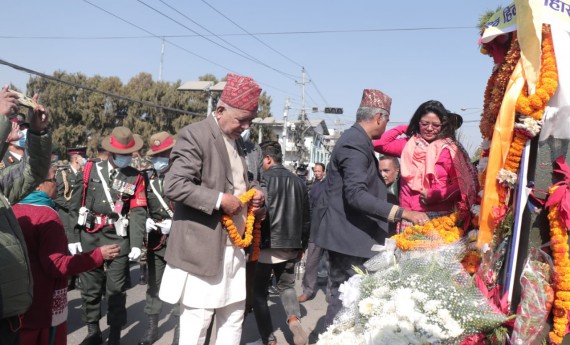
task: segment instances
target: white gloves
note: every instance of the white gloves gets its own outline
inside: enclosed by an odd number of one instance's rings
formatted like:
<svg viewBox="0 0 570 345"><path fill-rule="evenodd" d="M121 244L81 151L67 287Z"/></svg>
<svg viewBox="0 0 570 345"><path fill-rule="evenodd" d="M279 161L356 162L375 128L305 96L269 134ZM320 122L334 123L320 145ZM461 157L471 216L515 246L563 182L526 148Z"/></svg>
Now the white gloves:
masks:
<svg viewBox="0 0 570 345"><path fill-rule="evenodd" d="M172 220L170 219L166 219L161 222L156 224L156 226L160 227L162 234L167 235L169 234L172 223Z"/></svg>
<svg viewBox="0 0 570 345"><path fill-rule="evenodd" d="M146 232L149 233L154 230L157 230L157 228L156 224L154 220L150 218L147 218L145 228L146 226Z"/></svg>
<svg viewBox="0 0 570 345"><path fill-rule="evenodd" d="M141 249L136 247L133 247L130 252L128 256L129 260L132 261L136 261L140 258L141 254Z"/></svg>
<svg viewBox="0 0 570 345"><path fill-rule="evenodd" d="M71 255L75 255L79 253L82 253L82 247L80 242L75 242L77 243L69 243L68 245L68 249L71 254Z"/></svg>

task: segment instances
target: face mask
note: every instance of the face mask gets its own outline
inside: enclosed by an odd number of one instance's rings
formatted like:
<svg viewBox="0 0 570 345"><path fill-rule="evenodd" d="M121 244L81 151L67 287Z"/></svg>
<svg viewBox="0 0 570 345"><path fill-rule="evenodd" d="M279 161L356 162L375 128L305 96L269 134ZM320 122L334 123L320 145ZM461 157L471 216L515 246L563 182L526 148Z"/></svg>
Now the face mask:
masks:
<svg viewBox="0 0 570 345"><path fill-rule="evenodd" d="M83 158L80 164L80 166L85 166L87 162L87 159Z"/></svg>
<svg viewBox="0 0 570 345"><path fill-rule="evenodd" d="M25 149L26 147L27 149L27 129L25 129L20 131L20 139L11 142L12 145L18 146Z"/></svg>
<svg viewBox="0 0 570 345"><path fill-rule="evenodd" d="M155 170L160 173L161 172L165 171L168 168L169 164L169 158L167 157L153 157L152 156L151 161Z"/></svg>
<svg viewBox="0 0 570 345"><path fill-rule="evenodd" d="M132 161L132 156L130 155L113 154L113 160L115 164L118 168L124 168L130 165Z"/></svg>
<svg viewBox="0 0 570 345"><path fill-rule="evenodd" d="M57 155L53 155L53 157L51 161L53 163L58 161L59 160L59 156L56 154Z"/></svg>
<svg viewBox="0 0 570 345"><path fill-rule="evenodd" d="M250 137L251 133L251 129L249 128L247 129L241 133L242 138L244 141L248 141Z"/></svg>

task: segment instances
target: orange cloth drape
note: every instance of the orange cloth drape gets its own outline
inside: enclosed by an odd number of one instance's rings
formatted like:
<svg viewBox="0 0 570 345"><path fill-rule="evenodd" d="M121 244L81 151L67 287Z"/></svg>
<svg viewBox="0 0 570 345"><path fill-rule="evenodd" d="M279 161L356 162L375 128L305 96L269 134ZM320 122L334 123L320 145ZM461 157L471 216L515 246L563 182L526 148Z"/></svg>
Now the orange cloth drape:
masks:
<svg viewBox="0 0 570 345"><path fill-rule="evenodd" d="M492 207L501 204L498 191L499 185L497 178L497 173L503 168L510 146L512 139L515 120L515 104L525 83L522 67L522 62L519 60L509 80L495 126L490 149L488 162L485 179L485 183L479 218L480 222L477 244L480 249L485 244L490 244L495 226L492 214Z"/></svg>

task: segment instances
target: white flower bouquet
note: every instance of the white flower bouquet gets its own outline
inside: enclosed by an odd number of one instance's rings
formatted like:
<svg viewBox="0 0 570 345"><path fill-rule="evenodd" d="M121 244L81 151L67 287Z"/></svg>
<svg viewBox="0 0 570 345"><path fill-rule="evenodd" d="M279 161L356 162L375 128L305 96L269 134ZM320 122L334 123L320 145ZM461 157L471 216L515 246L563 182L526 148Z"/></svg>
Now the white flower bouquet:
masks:
<svg viewBox="0 0 570 345"><path fill-rule="evenodd" d="M326 332L320 335L318 345L348 344L352 345L411 344L457 344L467 335L492 330L506 320L506 316L495 311L472 282L471 277L463 270L460 261L466 246L460 242L431 250L395 252L397 260L385 269L372 273L361 272L354 276L341 286L341 298L343 302L343 309Z"/></svg>

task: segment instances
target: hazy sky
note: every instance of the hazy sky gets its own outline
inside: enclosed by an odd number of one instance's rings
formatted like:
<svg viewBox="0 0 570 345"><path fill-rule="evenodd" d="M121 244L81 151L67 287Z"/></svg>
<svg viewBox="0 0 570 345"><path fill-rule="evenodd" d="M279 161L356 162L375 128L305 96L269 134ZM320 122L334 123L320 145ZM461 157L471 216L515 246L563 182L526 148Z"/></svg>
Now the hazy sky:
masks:
<svg viewBox="0 0 570 345"><path fill-rule="evenodd" d="M337 116L321 113L308 113L309 119L326 119L330 128L341 128L351 125L364 88L380 89L393 98L390 126L407 122L419 104L430 99L440 100L447 108L463 115L462 140L471 153L481 144L478 122L485 86L492 69L492 58L480 54L477 42L480 31L475 27L481 13L508 5L511 1L470 0L415 1L344 1L328 0L250 1L192 0L188 1L76 0L44 1L7 1L3 7L0 59L47 74L60 70L71 73L80 72L87 75L118 76L125 83L140 72L150 73L158 81L161 62L161 37L165 37L162 71L162 80L171 82L195 80L206 73L214 74L220 79L230 72L251 76L258 81L273 99L272 114L278 118L282 117L286 97L291 97L290 117L296 117L301 106L301 66L305 67L309 81L306 85L306 108L343 107L345 114ZM30 75L0 64L1 84L12 83L23 90Z"/></svg>

